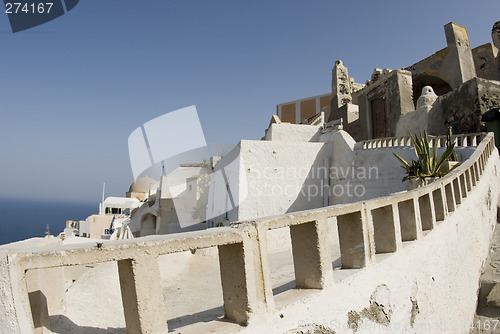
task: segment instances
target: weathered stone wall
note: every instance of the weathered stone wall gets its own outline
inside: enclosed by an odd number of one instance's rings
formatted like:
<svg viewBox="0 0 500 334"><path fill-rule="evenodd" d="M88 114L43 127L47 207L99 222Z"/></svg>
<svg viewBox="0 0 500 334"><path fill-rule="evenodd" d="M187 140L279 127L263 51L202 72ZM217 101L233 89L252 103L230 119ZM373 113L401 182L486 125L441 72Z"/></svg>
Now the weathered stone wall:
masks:
<svg viewBox="0 0 500 334"><path fill-rule="evenodd" d="M497 49L500 49L500 21L498 21L493 25L492 30L492 37L493 43Z"/></svg>
<svg viewBox="0 0 500 334"><path fill-rule="evenodd" d="M488 43L475 48L472 50L477 76L484 79L493 80L500 80L500 58L498 58L498 49L492 44Z"/></svg>
<svg viewBox="0 0 500 334"><path fill-rule="evenodd" d="M447 133L448 126L452 127L454 133L470 133L479 132L484 129L483 125L480 120L482 114L494 107L500 106L500 83L477 78L470 80L451 92L437 99L429 113L428 126L429 133L435 135Z"/></svg>
<svg viewBox="0 0 500 334"><path fill-rule="evenodd" d="M385 113L386 117L385 128L385 137L394 137L396 133L397 122L402 115L414 110L411 73L404 70L395 70L380 78L375 82L359 91L359 95L358 99L359 105L359 133L355 134L356 140L364 140L374 138L372 126L373 122L372 118L371 101L380 98L385 99ZM346 128L349 133L350 131Z"/></svg>
<svg viewBox="0 0 500 334"><path fill-rule="evenodd" d="M350 83L347 68L343 65L341 60L337 60L334 67L332 71L332 93L333 97L331 103L331 110L333 111L352 101Z"/></svg>
<svg viewBox="0 0 500 334"><path fill-rule="evenodd" d="M450 50L449 68L445 69L448 71L447 75L456 75L450 82L451 86L455 87L477 76L476 73L468 33L465 27L462 27L452 22L450 22L444 26L447 43Z"/></svg>
<svg viewBox="0 0 500 334"><path fill-rule="evenodd" d="M480 109L482 114L492 108L500 107L500 77L495 81L491 81L483 80L478 78L477 83L478 81L478 91L479 103Z"/></svg>
<svg viewBox="0 0 500 334"><path fill-rule="evenodd" d="M337 60L332 71L332 97L330 111L329 115L326 118L328 122L342 118L345 126L352 128L357 119L359 114L357 105L358 101L357 99L358 93L356 93L364 87L364 84L355 83L353 78L348 77L348 69L343 64L341 60Z"/></svg>
<svg viewBox="0 0 500 334"><path fill-rule="evenodd" d="M469 38L465 28L453 23L448 23L445 27L445 32L447 43L447 47L424 59L415 64L405 68L412 72L413 82L418 93L424 85L432 85L438 96L446 92L448 85L449 89L454 89L476 76L474 63L471 50Z"/></svg>

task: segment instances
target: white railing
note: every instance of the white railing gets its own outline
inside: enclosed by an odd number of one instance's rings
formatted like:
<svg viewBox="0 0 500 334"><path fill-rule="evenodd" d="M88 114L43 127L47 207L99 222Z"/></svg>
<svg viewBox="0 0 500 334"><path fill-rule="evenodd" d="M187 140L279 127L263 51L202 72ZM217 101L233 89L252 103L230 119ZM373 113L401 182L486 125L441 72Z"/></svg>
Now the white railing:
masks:
<svg viewBox="0 0 500 334"><path fill-rule="evenodd" d="M388 147L406 147L413 146L412 140L410 136L404 137L396 137L382 138L363 141L360 142L360 146L364 149L374 149ZM485 133L477 133L473 134L452 135L452 140L455 144L455 147L460 147L477 146L485 136ZM435 141L438 140L438 147L446 147L447 136L428 136L429 140L430 146L433 147Z"/></svg>
<svg viewBox="0 0 500 334"><path fill-rule="evenodd" d="M20 333L33 332L35 322L31 311L27 288L27 272L31 270L117 261L127 333L167 333L168 309L165 310L160 284L161 280L157 260L160 255L216 246L218 250L225 315L229 320L245 325L251 317L274 309L266 235L268 230L286 227L290 229L296 286L303 289L322 289L333 283L330 246L328 238L329 218L336 217L339 235L342 269L361 268L375 262L377 253L398 252L404 241L414 241L424 238L424 231L433 230L438 222L446 219L468 196L482 176L489 158L495 148L493 133L453 136L459 145L470 146L478 145L471 157L447 175L424 187L362 202L332 206L251 221L235 223L231 226L173 235L161 235L129 240L112 241L98 247L94 245L78 246L60 246L49 250L42 248L28 251L5 254L3 258L3 272L10 276L10 296L16 315L11 321ZM409 146L408 138L387 138L364 142L362 147L369 149L377 147Z"/></svg>

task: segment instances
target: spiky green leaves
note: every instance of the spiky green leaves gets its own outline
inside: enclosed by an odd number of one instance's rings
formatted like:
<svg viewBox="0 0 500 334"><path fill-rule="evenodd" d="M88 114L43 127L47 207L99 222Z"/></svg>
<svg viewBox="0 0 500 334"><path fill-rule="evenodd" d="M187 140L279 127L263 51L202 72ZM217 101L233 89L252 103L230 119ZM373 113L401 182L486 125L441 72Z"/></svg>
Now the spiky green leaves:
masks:
<svg viewBox="0 0 500 334"><path fill-rule="evenodd" d="M438 146L438 140L436 137L431 151L429 140L427 133L424 130L424 134L419 136L415 135L410 135L413 142L416 155L418 160L414 160L410 163L397 154L393 153L396 158L400 161L407 174L403 179L403 181L410 179L430 177L440 177L445 174L440 171L442 166L454 153L454 143L449 144L445 151L438 160L437 156Z"/></svg>

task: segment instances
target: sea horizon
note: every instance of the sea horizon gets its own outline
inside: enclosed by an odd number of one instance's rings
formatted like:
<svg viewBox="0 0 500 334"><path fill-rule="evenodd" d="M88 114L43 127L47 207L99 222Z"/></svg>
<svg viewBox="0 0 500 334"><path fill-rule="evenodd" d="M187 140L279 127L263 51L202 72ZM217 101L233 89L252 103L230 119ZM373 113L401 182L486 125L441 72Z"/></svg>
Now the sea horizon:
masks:
<svg viewBox="0 0 500 334"><path fill-rule="evenodd" d="M66 220L83 220L92 214L98 214L99 203L70 201L53 199L13 198L5 198L0 198L0 227L2 231L0 234L0 245L19 241L35 237L44 237L49 224L50 234L55 236L64 231L66 224Z"/></svg>

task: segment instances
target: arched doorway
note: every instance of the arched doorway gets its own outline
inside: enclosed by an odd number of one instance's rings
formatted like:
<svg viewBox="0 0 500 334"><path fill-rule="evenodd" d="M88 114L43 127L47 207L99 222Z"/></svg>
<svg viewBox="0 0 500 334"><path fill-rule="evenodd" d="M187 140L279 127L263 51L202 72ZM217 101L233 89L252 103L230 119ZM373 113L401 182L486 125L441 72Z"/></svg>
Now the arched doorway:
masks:
<svg viewBox="0 0 500 334"><path fill-rule="evenodd" d="M439 77L426 74L424 74L412 78L413 84L413 97L414 105L416 106L417 101L421 94L423 87L428 86L432 87L436 95L440 96L446 94L452 90L451 86L445 81Z"/></svg>

